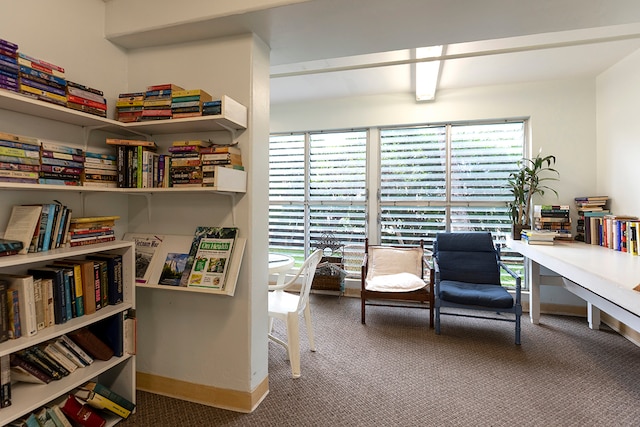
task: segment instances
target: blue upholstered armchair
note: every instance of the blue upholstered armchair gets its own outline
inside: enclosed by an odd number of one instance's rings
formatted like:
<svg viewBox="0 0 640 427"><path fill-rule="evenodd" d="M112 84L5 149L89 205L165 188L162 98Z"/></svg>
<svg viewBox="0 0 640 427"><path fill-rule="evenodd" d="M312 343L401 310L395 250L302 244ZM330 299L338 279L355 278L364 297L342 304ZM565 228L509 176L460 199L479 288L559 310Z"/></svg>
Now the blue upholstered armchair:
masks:
<svg viewBox="0 0 640 427"><path fill-rule="evenodd" d="M521 330L520 322L522 313L521 298L521 278L500 261L500 251L494 245L491 233L485 232L462 232L458 233L438 233L434 243L433 260L435 275L435 332L440 335L440 315L445 314L515 322L515 343L519 345ZM476 316L448 310L441 313L443 307L501 313L513 313L516 318L488 315ZM515 298L500 284L500 267L515 278L516 284Z"/></svg>

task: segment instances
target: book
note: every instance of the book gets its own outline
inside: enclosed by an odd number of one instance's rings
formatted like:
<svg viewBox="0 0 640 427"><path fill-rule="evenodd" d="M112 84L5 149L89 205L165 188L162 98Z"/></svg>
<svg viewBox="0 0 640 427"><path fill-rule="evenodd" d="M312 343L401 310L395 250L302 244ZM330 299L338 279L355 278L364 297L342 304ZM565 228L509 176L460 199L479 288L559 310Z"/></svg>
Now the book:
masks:
<svg viewBox="0 0 640 427"><path fill-rule="evenodd" d="M88 366L89 364L70 348L64 343L62 339L57 339L51 342L51 343L57 350L78 367L82 368Z"/></svg>
<svg viewBox="0 0 640 427"><path fill-rule="evenodd" d="M23 248L18 252L21 254L27 254L37 226L40 220L42 209L42 205L14 205L8 222L5 229L4 238L10 240L17 240L22 242Z"/></svg>
<svg viewBox="0 0 640 427"><path fill-rule="evenodd" d="M88 391L102 397L103 399L99 399L100 404L107 404L101 408L107 409L107 410L126 419L134 410L136 406L133 402L117 393L103 384L98 382L91 381L82 386L83 390ZM88 399L82 399L87 401L87 403L92 404Z"/></svg>
<svg viewBox="0 0 640 427"><path fill-rule="evenodd" d="M64 264L77 266L79 270L81 281L81 288L82 305L84 310L84 314L92 314L96 312L95 283L95 275L94 270L95 264L93 260L64 259L60 261L56 261L56 265L59 262ZM78 290L76 290L76 297L78 294Z"/></svg>
<svg viewBox="0 0 640 427"><path fill-rule="evenodd" d="M182 286L196 286L211 287L221 289L224 285L224 278L228 269L228 264L229 257L233 248L233 240L236 238L238 229L234 227L218 227L200 226L196 228L185 267L180 284ZM204 239L204 245L200 245Z"/></svg>
<svg viewBox="0 0 640 427"><path fill-rule="evenodd" d="M98 253L100 254L92 254L87 256L87 259L94 260L104 260L107 264L107 300L109 305L115 305L121 303L123 300L123 266L122 255L116 254Z"/></svg>
<svg viewBox="0 0 640 427"><path fill-rule="evenodd" d="M66 335L63 335L59 337L60 342L64 345L76 355L81 361L85 363L85 365L89 365L94 362L94 358L90 355L80 346L73 340Z"/></svg>
<svg viewBox="0 0 640 427"><path fill-rule="evenodd" d="M29 275L0 274L0 279L5 280L9 283L9 288L17 290L19 301L19 315L22 334L27 337L35 335L37 332L36 313L35 304L34 283L33 276Z"/></svg>
<svg viewBox="0 0 640 427"><path fill-rule="evenodd" d="M73 427L58 405L54 404L46 408L49 417L54 423L56 427Z"/></svg>
<svg viewBox="0 0 640 427"><path fill-rule="evenodd" d="M121 139L115 138L106 138L106 144L110 145L133 146L141 146L150 148L157 149L157 145L154 141L140 140Z"/></svg>
<svg viewBox="0 0 640 427"><path fill-rule="evenodd" d="M9 334L9 339L16 339L22 337L22 329L20 321L19 313L19 293L17 289L12 289L7 289L7 294Z"/></svg>
<svg viewBox="0 0 640 427"><path fill-rule="evenodd" d="M59 373L61 377L69 375L71 373L64 366L58 362L48 354L44 350L38 346L31 346L26 351L30 352L48 366L55 371Z"/></svg>
<svg viewBox="0 0 640 427"><path fill-rule="evenodd" d="M55 324L62 324L69 320L67 317L67 312L65 292L65 283L64 270L63 268L43 267L28 269L28 274L33 275L34 279L48 279L52 280L53 296L53 303Z"/></svg>
<svg viewBox="0 0 640 427"><path fill-rule="evenodd" d="M107 361L114 356L114 351L104 342L100 339L87 327L84 327L68 333L67 336L94 359Z"/></svg>
<svg viewBox="0 0 640 427"><path fill-rule="evenodd" d="M73 394L69 394L67 398L61 406L61 409L66 416L74 423L79 426L86 427L103 427L106 425L106 421L96 410L85 404L82 404Z"/></svg>
<svg viewBox="0 0 640 427"><path fill-rule="evenodd" d="M10 361L10 357L9 353L4 355L0 356L0 408L5 408L11 406L11 380Z"/></svg>
<svg viewBox="0 0 640 427"><path fill-rule="evenodd" d="M124 326L123 328L124 313L120 313L102 320L93 324L88 327L91 332L99 339L107 345L113 352L114 356L121 357L124 353Z"/></svg>
<svg viewBox="0 0 640 427"><path fill-rule="evenodd" d="M33 280L34 286L34 299L35 311L36 327L38 331L43 329L47 326L45 310L46 310L46 304L47 304L44 292L44 282L45 280L52 285L53 281L50 279L46 279L38 278Z"/></svg>
<svg viewBox="0 0 640 427"><path fill-rule="evenodd" d="M131 241L135 242L135 275L137 283L149 283L149 279L152 270L151 267L154 262L154 257L158 253L164 239L164 235L159 235L147 233L125 233L123 240Z"/></svg>
<svg viewBox="0 0 640 427"><path fill-rule="evenodd" d="M11 374L13 379L17 381L27 382L39 384L47 384L52 381L52 377L46 372L42 370L36 365L22 358L16 353L12 353L10 356Z"/></svg>
<svg viewBox="0 0 640 427"><path fill-rule="evenodd" d="M9 340L10 336L9 313L8 295L7 291L9 288L9 283L4 280L0 280L0 342L3 342Z"/></svg>
<svg viewBox="0 0 640 427"><path fill-rule="evenodd" d="M71 373L75 371L79 367L72 361L51 342L45 344L43 344L42 349L46 354L53 359Z"/></svg>
<svg viewBox="0 0 640 427"><path fill-rule="evenodd" d="M63 377L60 372L54 369L38 357L28 348L15 353L19 358L30 364L34 366L41 371L47 374L53 380L59 380Z"/></svg>
<svg viewBox="0 0 640 427"><path fill-rule="evenodd" d="M83 269L79 263L75 262L69 262L65 260L54 260L54 266L62 266L70 269L72 273L73 283L71 283L73 299L73 306L75 309L74 317L79 317L85 315L84 300L85 302L84 293L85 284L83 281Z"/></svg>

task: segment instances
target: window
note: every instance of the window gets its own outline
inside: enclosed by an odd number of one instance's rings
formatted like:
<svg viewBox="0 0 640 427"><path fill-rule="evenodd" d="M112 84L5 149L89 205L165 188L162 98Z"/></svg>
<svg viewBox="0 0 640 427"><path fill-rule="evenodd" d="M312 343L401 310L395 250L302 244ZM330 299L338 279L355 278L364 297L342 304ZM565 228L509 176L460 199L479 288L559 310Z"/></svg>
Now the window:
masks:
<svg viewBox="0 0 640 427"><path fill-rule="evenodd" d="M506 206L510 196L506 180L524 154L526 121L518 120L487 123L447 124L432 126L400 127L350 131L272 135L270 142L270 246L272 250L292 254L300 263L306 255L304 250L310 248L325 234L332 234L343 245L362 244L365 235L376 235L383 244L415 244L422 239L429 248L438 231L484 230L492 232L497 241L503 241L510 232L510 221ZM522 263L518 255L505 252L503 258L506 262ZM358 274L357 265L346 268L353 276ZM367 151L367 142L376 149ZM368 200L367 194L376 196Z"/></svg>
<svg viewBox="0 0 640 427"><path fill-rule="evenodd" d="M343 245L353 242L362 242L365 231L367 131L353 131L279 135L273 135L270 140L270 187L269 236L271 249L294 256L299 265L308 254L304 251L313 248L324 237L330 235Z"/></svg>

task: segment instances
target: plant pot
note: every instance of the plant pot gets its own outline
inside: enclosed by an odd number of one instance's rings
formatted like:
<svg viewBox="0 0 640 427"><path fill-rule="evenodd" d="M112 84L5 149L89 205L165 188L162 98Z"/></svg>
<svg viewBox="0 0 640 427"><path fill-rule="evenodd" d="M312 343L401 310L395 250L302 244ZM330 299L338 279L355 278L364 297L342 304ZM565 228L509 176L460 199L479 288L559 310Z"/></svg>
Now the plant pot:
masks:
<svg viewBox="0 0 640 427"><path fill-rule="evenodd" d="M521 234L522 230L526 229L530 229L530 226L528 225L516 224L512 224L512 239L515 240L521 240Z"/></svg>

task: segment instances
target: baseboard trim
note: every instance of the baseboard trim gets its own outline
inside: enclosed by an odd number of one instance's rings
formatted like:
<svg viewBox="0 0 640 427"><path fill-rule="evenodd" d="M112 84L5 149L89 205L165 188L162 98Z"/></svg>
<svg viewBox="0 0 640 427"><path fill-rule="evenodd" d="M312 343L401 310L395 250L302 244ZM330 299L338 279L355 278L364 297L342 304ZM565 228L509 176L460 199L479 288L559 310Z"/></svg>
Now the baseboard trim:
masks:
<svg viewBox="0 0 640 427"><path fill-rule="evenodd" d="M193 383L171 378L140 372L136 372L137 389L148 392L228 410L245 413L253 412L267 395L269 391L268 376L251 392L244 392Z"/></svg>

